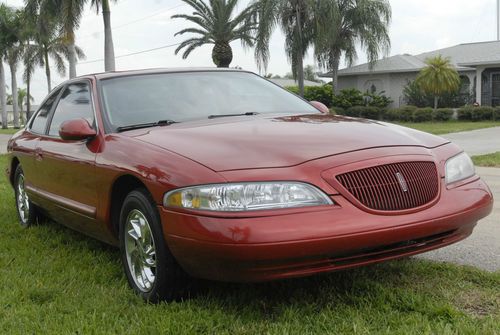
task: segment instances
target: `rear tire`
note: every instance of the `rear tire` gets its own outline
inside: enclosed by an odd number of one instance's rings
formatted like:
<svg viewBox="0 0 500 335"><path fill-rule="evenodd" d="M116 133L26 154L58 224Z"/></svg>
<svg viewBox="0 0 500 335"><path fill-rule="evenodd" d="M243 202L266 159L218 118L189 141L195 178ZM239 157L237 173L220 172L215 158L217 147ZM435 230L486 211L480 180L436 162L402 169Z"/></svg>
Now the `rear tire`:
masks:
<svg viewBox="0 0 500 335"><path fill-rule="evenodd" d="M35 205L30 201L25 188L25 180L24 173L20 165L18 165L15 172L14 179L14 186L16 205L17 213L19 221L21 226L26 228L38 223L37 209Z"/></svg>
<svg viewBox="0 0 500 335"><path fill-rule="evenodd" d="M119 226L119 237L122 262L130 287L146 301L154 303L161 301L170 301L181 300L188 297L190 280L188 275L182 270L170 252L165 242L160 219L156 206L147 190L141 188L130 192L125 199L121 208Z"/></svg>

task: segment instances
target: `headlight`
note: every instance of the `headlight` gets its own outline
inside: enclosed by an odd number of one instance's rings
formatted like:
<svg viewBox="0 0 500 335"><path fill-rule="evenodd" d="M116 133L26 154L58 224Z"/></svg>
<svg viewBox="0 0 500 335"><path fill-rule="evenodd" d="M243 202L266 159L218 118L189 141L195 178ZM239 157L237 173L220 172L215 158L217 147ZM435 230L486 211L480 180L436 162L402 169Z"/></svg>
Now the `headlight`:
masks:
<svg viewBox="0 0 500 335"><path fill-rule="evenodd" d="M474 175L475 171L474 165L472 161L468 155L464 152L451 158L447 160L446 165L446 183L448 184L465 179Z"/></svg>
<svg viewBox="0 0 500 335"><path fill-rule="evenodd" d="M329 205L333 203L328 196L314 186L308 184L296 182L251 182L247 183L235 183L206 185L184 188L171 191L165 194L163 204L168 207L178 207L190 209L214 211L249 211L288 208L324 205Z"/></svg>

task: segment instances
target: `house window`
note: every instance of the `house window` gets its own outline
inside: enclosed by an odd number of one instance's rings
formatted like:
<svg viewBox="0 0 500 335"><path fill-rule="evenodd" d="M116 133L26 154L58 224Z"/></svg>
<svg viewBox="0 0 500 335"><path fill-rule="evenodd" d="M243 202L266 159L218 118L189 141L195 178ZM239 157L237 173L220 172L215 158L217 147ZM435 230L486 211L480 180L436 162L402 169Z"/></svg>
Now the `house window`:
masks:
<svg viewBox="0 0 500 335"><path fill-rule="evenodd" d="M364 85L364 91L368 93L374 94L378 92L383 91L383 84L381 80L377 79L369 79L371 80L367 80Z"/></svg>

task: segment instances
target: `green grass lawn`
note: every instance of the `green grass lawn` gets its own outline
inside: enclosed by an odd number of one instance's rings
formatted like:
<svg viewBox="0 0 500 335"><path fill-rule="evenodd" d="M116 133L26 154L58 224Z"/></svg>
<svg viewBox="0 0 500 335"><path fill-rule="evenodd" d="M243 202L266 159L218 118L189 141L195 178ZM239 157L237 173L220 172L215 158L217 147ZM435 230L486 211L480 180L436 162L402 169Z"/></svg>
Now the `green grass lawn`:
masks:
<svg viewBox="0 0 500 335"><path fill-rule="evenodd" d="M15 133L20 130L18 129L11 128L5 129L1 129L0 127L0 134L8 134L10 135Z"/></svg>
<svg viewBox="0 0 500 335"><path fill-rule="evenodd" d="M500 152L496 152L496 153L481 155L477 156L473 156L472 159L475 165L479 166L492 167L500 167Z"/></svg>
<svg viewBox="0 0 500 335"><path fill-rule="evenodd" d="M120 264L117 250L55 224L47 223L28 229L22 229L17 223L12 191L3 174L0 178L0 334L280 334L498 334L500 327L500 273L488 273L473 268L413 259L395 261L379 265L302 279L247 285L207 283L204 290L187 302L153 305L143 303L128 287ZM1 171L6 162L5 156L0 156Z"/></svg>
<svg viewBox="0 0 500 335"><path fill-rule="evenodd" d="M397 124L408 127L423 131L437 135L456 132L475 130L477 129L495 127L500 126L500 121L486 121L476 122L454 121L450 121L446 122L425 122L421 123L407 122L398 122Z"/></svg>

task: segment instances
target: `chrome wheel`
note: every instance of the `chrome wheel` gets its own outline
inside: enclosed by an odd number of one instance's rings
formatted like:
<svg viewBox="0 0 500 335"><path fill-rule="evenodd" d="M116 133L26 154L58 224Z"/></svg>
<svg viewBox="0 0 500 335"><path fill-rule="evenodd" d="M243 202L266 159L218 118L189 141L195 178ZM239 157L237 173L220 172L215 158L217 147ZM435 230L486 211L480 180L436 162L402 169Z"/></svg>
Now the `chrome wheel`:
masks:
<svg viewBox="0 0 500 335"><path fill-rule="evenodd" d="M17 187L17 206L20 218L23 224L27 222L29 217L30 205L28 196L25 189L25 184L24 175L20 174L18 178Z"/></svg>
<svg viewBox="0 0 500 335"><path fill-rule="evenodd" d="M125 226L125 250L127 262L132 277L137 287L143 292L149 292L153 287L156 277L156 251L153 237L149 223L144 214L137 209L133 209L129 213L126 219Z"/></svg>

